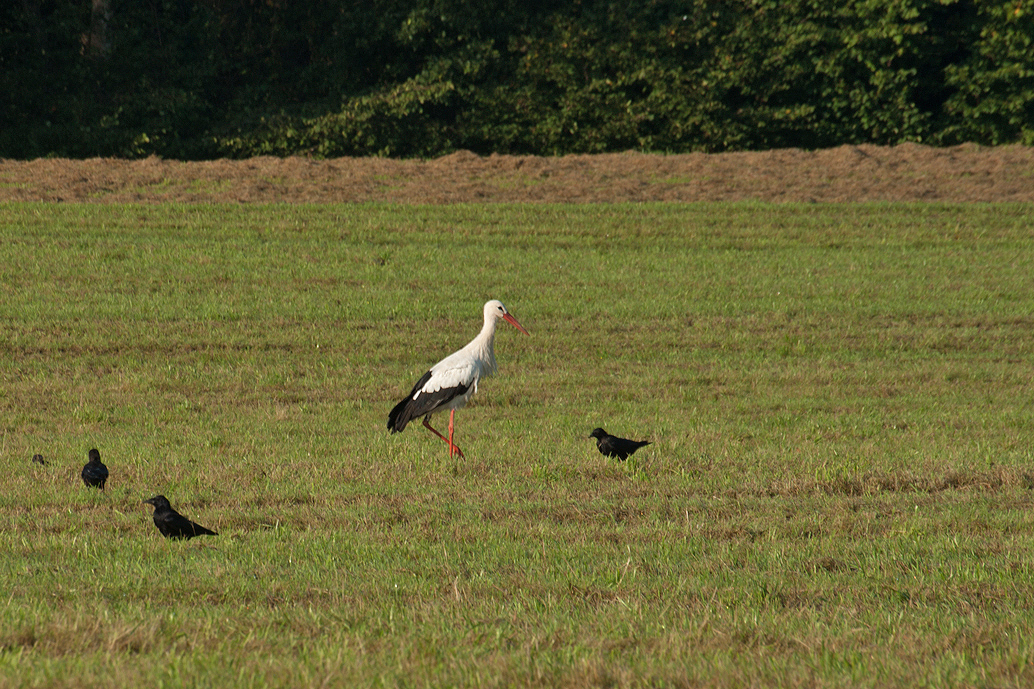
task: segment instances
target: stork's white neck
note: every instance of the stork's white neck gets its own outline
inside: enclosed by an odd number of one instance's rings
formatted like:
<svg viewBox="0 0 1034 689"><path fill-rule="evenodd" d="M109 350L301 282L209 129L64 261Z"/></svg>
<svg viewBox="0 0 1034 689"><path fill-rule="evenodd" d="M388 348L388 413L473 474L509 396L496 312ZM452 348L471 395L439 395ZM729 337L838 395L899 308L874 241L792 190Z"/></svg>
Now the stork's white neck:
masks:
<svg viewBox="0 0 1034 689"><path fill-rule="evenodd" d="M496 330L497 319L493 317L487 317L480 332L465 348L478 363L480 377L486 377L492 375L497 371L497 364L494 354L494 338Z"/></svg>

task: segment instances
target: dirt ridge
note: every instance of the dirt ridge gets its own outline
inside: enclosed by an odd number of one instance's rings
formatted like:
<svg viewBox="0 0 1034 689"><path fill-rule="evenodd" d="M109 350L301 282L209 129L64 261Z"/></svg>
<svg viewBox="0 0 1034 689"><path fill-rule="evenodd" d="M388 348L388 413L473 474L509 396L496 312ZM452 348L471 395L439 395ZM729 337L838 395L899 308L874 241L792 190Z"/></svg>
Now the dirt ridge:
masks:
<svg viewBox="0 0 1034 689"><path fill-rule="evenodd" d="M713 154L697 153L671 155L628 153L552 157L498 155L480 156L465 150L432 160L397 160L378 158L345 158L318 160L299 157L189 162L158 159L42 159L22 161L0 159L0 202L162 203L329 203L380 202L414 204L546 202L685 202L751 200L767 202L1034 202L1034 147L1015 145L991 148L968 144L944 149L906 144L892 147L862 145L812 151L796 149Z"/></svg>

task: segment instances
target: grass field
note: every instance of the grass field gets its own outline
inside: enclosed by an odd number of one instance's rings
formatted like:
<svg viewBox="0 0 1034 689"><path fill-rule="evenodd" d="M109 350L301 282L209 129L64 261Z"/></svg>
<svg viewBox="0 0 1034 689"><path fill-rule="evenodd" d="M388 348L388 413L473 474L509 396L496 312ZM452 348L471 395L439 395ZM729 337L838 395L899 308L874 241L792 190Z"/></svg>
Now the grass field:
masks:
<svg viewBox="0 0 1034 689"><path fill-rule="evenodd" d="M744 687L1031 686L1034 678L1034 208L1027 205L886 205L142 206L0 204L0 602L0 686L385 686ZM502 325L495 343L500 370L456 417L463 462L418 425L390 436L386 413L429 365L475 336L486 299L499 297L532 335ZM179 543L160 538L141 500L157 493L220 536ZM654 441L625 464L601 458L587 433L600 424L613 433ZM93 446L112 470L106 493L84 488L77 475Z"/></svg>

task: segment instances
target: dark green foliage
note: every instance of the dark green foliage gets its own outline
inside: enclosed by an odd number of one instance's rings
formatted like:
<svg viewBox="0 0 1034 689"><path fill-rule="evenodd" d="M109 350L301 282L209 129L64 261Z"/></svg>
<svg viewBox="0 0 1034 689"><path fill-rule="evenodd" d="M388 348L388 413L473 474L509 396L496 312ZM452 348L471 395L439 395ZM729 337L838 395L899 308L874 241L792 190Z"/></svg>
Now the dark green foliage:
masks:
<svg viewBox="0 0 1034 689"><path fill-rule="evenodd" d="M973 141L990 145L1017 142L1034 146L1034 7L1020 0L1010 2L980 3L976 24L979 28L979 35L969 46L970 54L965 61L948 65L945 70L946 84L952 88L951 97L945 102L946 126L942 136L945 141Z"/></svg>
<svg viewBox="0 0 1034 689"><path fill-rule="evenodd" d="M86 61L82 59L81 33L89 26L89 5L82 3L77 7L64 3L53 4L8 2L0 4L0 156L23 157L48 153L60 154L71 153L67 143L78 138L77 123L88 106L89 94L93 86Z"/></svg>
<svg viewBox="0 0 1034 689"><path fill-rule="evenodd" d="M1034 11L1018 0L853 0L834 4L810 0L655 0L631 5L601 0L556 2L497 0L474 5L456 0L311 0L110 0L106 32L96 33L98 15L91 1L19 0L0 8L0 156L97 155L197 158L265 154L433 156L464 148L477 152L556 154L634 149L673 152L833 146L845 143L1034 143Z"/></svg>
<svg viewBox="0 0 1034 689"><path fill-rule="evenodd" d="M24 0L4 10L4 24L0 34L0 95L0 155L19 157L54 155L80 157L96 155L193 157L217 154L206 132L218 111L215 53L217 18L200 4L183 0L110 0L105 44L98 44L91 32L91 2L68 3Z"/></svg>

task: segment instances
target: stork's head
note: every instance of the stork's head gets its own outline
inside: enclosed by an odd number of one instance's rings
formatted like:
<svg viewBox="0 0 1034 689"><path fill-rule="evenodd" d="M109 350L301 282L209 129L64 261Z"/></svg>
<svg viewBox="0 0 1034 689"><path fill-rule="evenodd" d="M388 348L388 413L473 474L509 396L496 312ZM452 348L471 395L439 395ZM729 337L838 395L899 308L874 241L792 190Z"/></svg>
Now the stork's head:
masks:
<svg viewBox="0 0 1034 689"><path fill-rule="evenodd" d="M501 318L508 322L526 335L530 335L526 329L509 313L500 300L489 300L484 307L484 317L486 323L495 321Z"/></svg>

